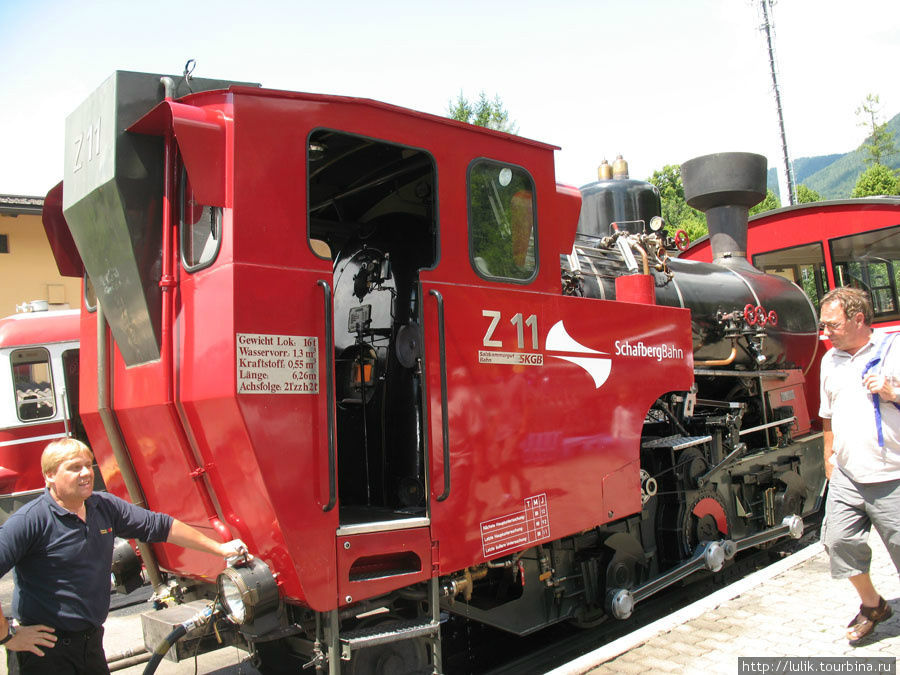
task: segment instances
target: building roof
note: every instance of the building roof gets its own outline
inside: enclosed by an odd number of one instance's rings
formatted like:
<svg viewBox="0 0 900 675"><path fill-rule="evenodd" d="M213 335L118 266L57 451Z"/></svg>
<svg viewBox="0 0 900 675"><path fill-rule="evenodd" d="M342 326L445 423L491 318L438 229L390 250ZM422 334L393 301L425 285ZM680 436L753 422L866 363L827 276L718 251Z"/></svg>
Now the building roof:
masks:
<svg viewBox="0 0 900 675"><path fill-rule="evenodd" d="M0 194L0 214L16 216L21 215L40 215L42 211L45 198L36 196L16 195L4 195Z"/></svg>

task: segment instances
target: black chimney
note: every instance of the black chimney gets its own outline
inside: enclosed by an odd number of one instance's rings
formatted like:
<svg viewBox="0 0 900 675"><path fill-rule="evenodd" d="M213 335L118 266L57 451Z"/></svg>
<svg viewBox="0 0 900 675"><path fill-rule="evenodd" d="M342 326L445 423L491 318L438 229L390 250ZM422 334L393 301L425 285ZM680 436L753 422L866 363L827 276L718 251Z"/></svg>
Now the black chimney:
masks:
<svg viewBox="0 0 900 675"><path fill-rule="evenodd" d="M714 262L722 264L746 262L747 234L749 208L763 200L766 194L767 158L757 154L733 152L712 154L692 159L682 164L681 173L686 201L692 207L706 213Z"/></svg>

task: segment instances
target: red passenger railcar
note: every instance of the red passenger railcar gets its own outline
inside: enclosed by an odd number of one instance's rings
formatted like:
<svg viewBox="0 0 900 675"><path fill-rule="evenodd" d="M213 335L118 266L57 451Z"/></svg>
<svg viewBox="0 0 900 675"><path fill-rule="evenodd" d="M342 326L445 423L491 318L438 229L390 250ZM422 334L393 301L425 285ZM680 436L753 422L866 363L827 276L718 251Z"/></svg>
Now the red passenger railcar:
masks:
<svg viewBox="0 0 900 675"><path fill-rule="evenodd" d="M561 620L589 624L607 616L628 617L634 603L698 569L717 570L741 548L794 533L818 507L823 481L820 437L808 430L803 373L817 349L814 312L794 288L745 264L729 267L669 261L665 241L649 226L660 205L650 186L628 186L651 196L633 203L612 196L626 183L598 183L578 191L555 184L552 146L368 100L267 90L255 86L118 72L69 118L62 209L76 246L58 245L57 258L82 261L99 303L82 308L83 370L100 376L81 380L82 417L99 458L109 488L224 538L241 537L256 558L252 564L222 572L221 560L157 544L144 561L171 578L170 591L180 599L215 594L208 583L217 578L225 610L269 670L296 656L336 672L441 666L440 623L447 612L523 635ZM711 158L745 164L752 184L727 191L746 221L746 201L756 198L757 155ZM721 212L720 188L700 177L696 191L712 215Z"/></svg>
<svg viewBox="0 0 900 675"><path fill-rule="evenodd" d="M0 525L18 507L37 496L45 485L40 467L40 455L49 441L76 433L79 425L77 409L79 310L22 313L0 319Z"/></svg>

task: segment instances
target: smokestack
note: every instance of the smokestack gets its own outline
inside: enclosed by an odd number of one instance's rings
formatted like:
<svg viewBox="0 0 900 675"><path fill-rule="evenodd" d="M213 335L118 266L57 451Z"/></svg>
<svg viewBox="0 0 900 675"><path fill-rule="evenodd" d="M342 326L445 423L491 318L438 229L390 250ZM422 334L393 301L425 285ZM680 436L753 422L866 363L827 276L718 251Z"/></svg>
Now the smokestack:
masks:
<svg viewBox="0 0 900 675"><path fill-rule="evenodd" d="M757 154L732 152L712 154L692 159L682 165L681 172L686 201L692 207L706 214L713 257L713 261L721 264L746 262L747 252L747 235L749 208L763 200L766 194L767 161L765 157Z"/></svg>

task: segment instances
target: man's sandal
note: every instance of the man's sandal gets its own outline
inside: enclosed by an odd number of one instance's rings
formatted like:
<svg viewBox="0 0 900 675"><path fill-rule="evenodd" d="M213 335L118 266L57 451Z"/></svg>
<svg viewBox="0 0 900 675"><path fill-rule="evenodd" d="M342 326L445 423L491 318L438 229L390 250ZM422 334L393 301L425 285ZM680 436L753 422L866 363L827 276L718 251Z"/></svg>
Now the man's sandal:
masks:
<svg viewBox="0 0 900 675"><path fill-rule="evenodd" d="M848 624L847 639L852 643L858 642L870 634L878 623L888 619L892 616L893 610L882 597L879 597L879 603L877 607L868 607L864 605L860 605L860 611L852 621Z"/></svg>

